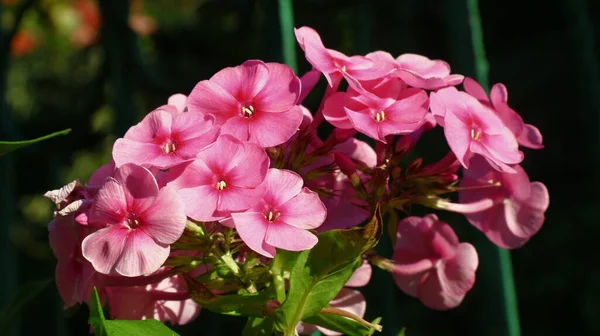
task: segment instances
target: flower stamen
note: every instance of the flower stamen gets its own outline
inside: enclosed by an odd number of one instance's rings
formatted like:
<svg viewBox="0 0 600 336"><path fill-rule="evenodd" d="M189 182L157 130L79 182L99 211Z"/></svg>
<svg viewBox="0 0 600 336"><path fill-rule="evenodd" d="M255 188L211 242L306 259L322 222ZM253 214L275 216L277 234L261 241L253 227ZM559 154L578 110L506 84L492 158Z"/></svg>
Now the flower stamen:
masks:
<svg viewBox="0 0 600 336"><path fill-rule="evenodd" d="M215 186L217 190L221 191L225 189L227 186L227 185L225 181L220 181L218 182L217 182Z"/></svg>
<svg viewBox="0 0 600 336"><path fill-rule="evenodd" d="M375 117L375 121L377 122L381 122L385 120L386 116L384 111L380 111L376 113Z"/></svg>
<svg viewBox="0 0 600 336"><path fill-rule="evenodd" d="M243 106L241 110L241 113L244 118L251 118L254 114L254 107L251 105L247 106Z"/></svg>

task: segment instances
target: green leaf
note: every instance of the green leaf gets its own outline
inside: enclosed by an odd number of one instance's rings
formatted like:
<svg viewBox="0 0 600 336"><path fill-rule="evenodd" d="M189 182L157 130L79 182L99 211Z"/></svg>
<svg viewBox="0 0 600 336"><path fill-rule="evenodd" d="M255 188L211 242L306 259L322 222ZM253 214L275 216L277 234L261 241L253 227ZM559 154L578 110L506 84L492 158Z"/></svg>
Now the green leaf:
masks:
<svg viewBox="0 0 600 336"><path fill-rule="evenodd" d="M247 321L244 330L243 328L242 336L268 336L273 335L273 320L269 318L263 317L250 317Z"/></svg>
<svg viewBox="0 0 600 336"><path fill-rule="evenodd" d="M303 322L311 324L320 326L326 328L330 330L337 331L349 336L363 336L369 334L371 328L370 328L355 321L341 316L329 314L323 314L321 313L304 319Z"/></svg>
<svg viewBox="0 0 600 336"><path fill-rule="evenodd" d="M179 335L159 321L154 319L140 320L106 320L102 308L96 287L95 289L94 287L90 304L90 312L89 323L94 328L95 336L124 336L133 335L156 336L175 336Z"/></svg>
<svg viewBox="0 0 600 336"><path fill-rule="evenodd" d="M267 290L257 293L242 295L216 295L211 292L209 288L189 276L184 274L189 290L190 295L193 300L201 305L205 308L217 313L231 315L242 316L263 317L266 313L266 306L268 301L274 298L274 293Z"/></svg>
<svg viewBox="0 0 600 336"><path fill-rule="evenodd" d="M22 147L37 143L38 142L49 139L54 137L68 134L72 129L66 129L61 131L57 132L31 140L19 141L11 142L13 141L0 141L0 156L18 149Z"/></svg>
<svg viewBox="0 0 600 336"><path fill-rule="evenodd" d="M293 335L296 324L303 319L316 315L335 297L361 263L361 257L364 252L376 246L382 233L382 224L380 211L378 206L370 223L363 227L346 230L333 230L318 235L319 241L313 249L300 252L291 271L289 292L285 301L276 311L276 327L287 335Z"/></svg>
<svg viewBox="0 0 600 336"><path fill-rule="evenodd" d="M19 290L3 308L0 312L0 335L6 335L10 334L11 328L16 316L24 306L41 293L52 280L51 278L47 280L37 281L33 281L21 286Z"/></svg>

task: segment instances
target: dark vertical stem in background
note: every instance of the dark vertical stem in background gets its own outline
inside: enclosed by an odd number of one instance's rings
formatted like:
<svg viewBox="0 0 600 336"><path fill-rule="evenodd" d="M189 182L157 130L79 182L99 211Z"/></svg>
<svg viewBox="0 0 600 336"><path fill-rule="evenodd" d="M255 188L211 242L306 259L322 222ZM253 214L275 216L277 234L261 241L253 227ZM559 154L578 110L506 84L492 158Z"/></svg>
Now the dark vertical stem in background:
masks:
<svg viewBox="0 0 600 336"><path fill-rule="evenodd" d="M520 336L520 329L517 299L513 276L511 259L509 250L497 248L486 239L480 234L476 245L482 257L480 273L484 276L479 279L486 283L481 284L485 289L487 300L494 296L499 296L488 301L492 304L499 303L502 308L502 323L491 323L487 325L499 325L501 329L486 330L485 335L494 334L512 336ZM489 68L485 53L482 27L478 4L478 0L467 0L472 47L475 64L475 77L485 90L489 92L488 74ZM488 319L493 317L492 310L487 310Z"/></svg>
<svg viewBox="0 0 600 336"><path fill-rule="evenodd" d="M104 22L101 33L101 41L104 47L106 59L108 63L110 80L110 92L113 106L116 118L116 132L118 136L122 136L126 131L130 127L134 124L135 119L135 106L134 102L135 88L134 72L136 69L136 64L137 44L135 35L128 25L129 1L121 0L103 0L98 2Z"/></svg>
<svg viewBox="0 0 600 336"><path fill-rule="evenodd" d="M294 31L294 23L293 0L278 0L279 12L279 25L281 37L281 47L284 63L291 67L295 73L297 73L296 42Z"/></svg>

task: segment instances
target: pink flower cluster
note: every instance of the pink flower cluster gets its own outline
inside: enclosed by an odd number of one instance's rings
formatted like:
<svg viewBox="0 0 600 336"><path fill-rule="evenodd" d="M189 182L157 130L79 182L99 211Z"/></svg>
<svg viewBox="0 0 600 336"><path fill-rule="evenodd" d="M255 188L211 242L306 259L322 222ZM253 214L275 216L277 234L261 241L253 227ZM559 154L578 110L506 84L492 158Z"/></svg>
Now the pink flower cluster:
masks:
<svg viewBox="0 0 600 336"><path fill-rule="evenodd" d="M236 265L247 265L247 260L259 260L249 266L268 265L279 249L293 251L309 250L318 243L317 232L360 226L378 205L393 218L406 214L397 224L394 255L389 260L367 252L365 260L391 272L399 288L435 310L457 307L474 284L478 258L473 245L460 242L451 227L433 214L422 217L408 216L413 205L464 213L468 221L501 248L519 248L541 228L549 201L547 188L540 182L531 182L520 165L524 157L519 147L543 148L541 134L508 106L506 86L497 83L492 89L490 98L474 80L451 73L447 63L408 53L395 58L381 50L362 56L349 56L325 47L316 31L304 26L296 30L297 40L313 69L299 79L287 65L252 60L221 70L209 79L199 82L188 95L173 94L165 105L154 110L113 144L112 162L98 169L84 186L77 181L46 194L58 207L50 226L50 244L58 260L56 271L57 286L66 306L88 301L93 286L97 287L115 318L128 319L155 318L175 324L188 323L201 309L190 297L184 275L205 283L215 294L236 291L241 284L205 276L223 262L237 275ZM424 134L442 126L450 152L438 162L423 165L423 159L404 162ZM345 288L330 306L346 307L361 317L366 309L361 294ZM322 74L329 84L314 115L300 103L310 93ZM365 286L370 277L370 266L366 263L358 272L348 286ZM318 138L317 129L325 120L336 128L326 139ZM454 203L442 196L457 191L460 203ZM360 131L375 147L355 137ZM252 283L253 290L264 288L264 282ZM343 79L349 84L346 91L338 90ZM310 332L311 326L298 326L298 332ZM463 82L464 92L455 88Z"/></svg>

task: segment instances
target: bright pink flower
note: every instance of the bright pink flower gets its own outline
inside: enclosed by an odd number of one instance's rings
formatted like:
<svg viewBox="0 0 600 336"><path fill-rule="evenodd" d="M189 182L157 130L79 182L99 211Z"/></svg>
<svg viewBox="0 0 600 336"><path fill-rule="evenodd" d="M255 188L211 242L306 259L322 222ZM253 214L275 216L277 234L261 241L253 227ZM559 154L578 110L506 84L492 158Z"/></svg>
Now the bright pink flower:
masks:
<svg viewBox="0 0 600 336"><path fill-rule="evenodd" d="M549 205L549 194L545 185L539 182L531 182L523 169L519 166L515 166L516 173L512 174L502 173L492 169L486 161L479 158L473 160L469 169L464 171L464 179L459 186L469 188L459 191L459 198L461 202L474 202L482 200L491 200L495 206L487 210L467 215L469 222L484 233L492 242L503 248L517 248L526 243L541 227L545 219L544 214ZM472 188L480 185L482 188Z"/></svg>
<svg viewBox="0 0 600 336"><path fill-rule="evenodd" d="M306 230L318 228L326 218L326 209L316 193L304 188L302 178L294 172L272 168L268 171L264 183L265 192L261 200L246 212L230 214L240 237L251 249L260 254L269 257L274 257L276 253L275 248L293 251L298 251L312 248L318 241L317 237Z"/></svg>
<svg viewBox="0 0 600 336"><path fill-rule="evenodd" d="M399 70L394 73L410 86L430 90L436 90L445 87L459 85L463 80L464 76L455 74L453 75L450 74L450 66L445 61L439 60L431 60L425 56L414 54L403 54L396 58Z"/></svg>
<svg viewBox="0 0 600 336"><path fill-rule="evenodd" d="M519 151L516 138L492 109L482 104L476 99L464 92L459 92L454 86L431 93L431 110L439 124L443 126L446 138L451 149L464 167L468 169L470 159L476 154L483 155L498 171L515 172L510 165L519 164L523 159L523 153Z"/></svg>
<svg viewBox="0 0 600 336"><path fill-rule="evenodd" d="M493 108L495 112L516 137L519 144L525 147L537 149L544 147L542 143L542 136L540 132L536 127L524 123L523 119L512 109L507 105L508 93L506 87L500 83L495 84L491 90L491 103L482 87L473 79L466 77L463 83L466 92L477 99L484 104Z"/></svg>
<svg viewBox="0 0 600 336"><path fill-rule="evenodd" d="M323 113L324 117L334 126L345 129L353 128L379 141L385 142L385 136L393 134L408 134L418 129L426 121L425 117L427 113L428 99L426 92L420 89L408 88L397 78L389 78L379 81L364 82L363 86L369 94L362 94L352 90L346 92L338 92L329 97L325 102Z"/></svg>
<svg viewBox="0 0 600 336"><path fill-rule="evenodd" d="M369 80L384 77L387 73L383 69L375 65L373 61L363 56L353 56L349 57L338 51L325 48L325 47L319 35L314 29L305 26L295 29L296 39L305 53L305 57L310 64L324 75L331 87L336 87L344 76L359 80Z"/></svg>
<svg viewBox="0 0 600 336"><path fill-rule="evenodd" d="M109 177L98 192L91 210L90 224L101 229L87 236L82 243L82 254L94 267L99 272L105 274L116 273L130 277L150 274L159 269L169 255L170 247L183 233L186 221L183 203L175 191L167 187L159 190L155 177L145 168L132 164L125 164L116 170L114 177Z"/></svg>
<svg viewBox="0 0 600 336"><path fill-rule="evenodd" d="M48 226L50 247L58 261L55 273L55 280L59 293L65 304L65 308L71 307L77 303L88 302L91 296L92 288L101 286L96 276L96 272L90 263L82 257L81 250L81 243L84 238L91 231L88 227L80 225L74 221L73 216L56 216Z"/></svg>
<svg viewBox="0 0 600 336"><path fill-rule="evenodd" d="M162 322L169 322L173 325L182 325L190 322L197 317L202 308L189 297L187 285L184 279L180 274L150 285L127 287L123 286L113 287L106 287L106 293L107 299L110 309L111 318L118 319L131 320L156 319Z"/></svg>
<svg viewBox="0 0 600 336"><path fill-rule="evenodd" d="M214 118L197 113L179 112L175 107L168 105L150 113L138 124L130 128L123 138L117 139L113 148L113 158L117 167L127 163L133 163L145 166L154 166L165 169L194 158L199 151L215 141L219 133L219 128L214 126Z"/></svg>
<svg viewBox="0 0 600 336"><path fill-rule="evenodd" d="M439 221L436 215L431 214L424 217L408 217L400 221L398 225L397 241L393 257L394 263L392 270L396 284L406 293L421 300L428 307L439 310L444 310L458 306L475 282L475 272L478 266L478 256L473 246L467 243L459 243L458 239L450 226L443 222Z"/></svg>
<svg viewBox="0 0 600 336"><path fill-rule="evenodd" d="M213 145L200 152L194 162L186 167L182 173L174 181L167 183L170 187L175 188L185 204L186 215L198 221L210 221L223 218L233 211L243 211L258 203L263 191L259 187L265 178L269 164L269 159L264 150L257 145L249 142L243 142L230 135L221 135Z"/></svg>
<svg viewBox="0 0 600 336"><path fill-rule="evenodd" d="M296 131L302 120L302 110L296 105L300 94L300 79L294 75L292 69L285 65L276 63L266 63L256 60L250 60L237 67L224 68L208 80L200 81L192 91L188 98L187 104L190 112L198 112L206 115L211 114L215 116L223 134L230 134L243 141L249 141L264 147L276 146L288 140Z"/></svg>
<svg viewBox="0 0 600 336"><path fill-rule="evenodd" d="M359 291L348 288L343 288L339 293L329 304L330 307L340 309L351 313L358 316L363 317L366 311L366 301L364 297ZM348 287L361 287L366 285L370 279L372 271L371 265L365 261L354 273L345 286ZM319 331L325 335L332 336L343 335L341 333L327 329L322 327L300 322L296 328L297 333L305 335L313 334L314 332Z"/></svg>

